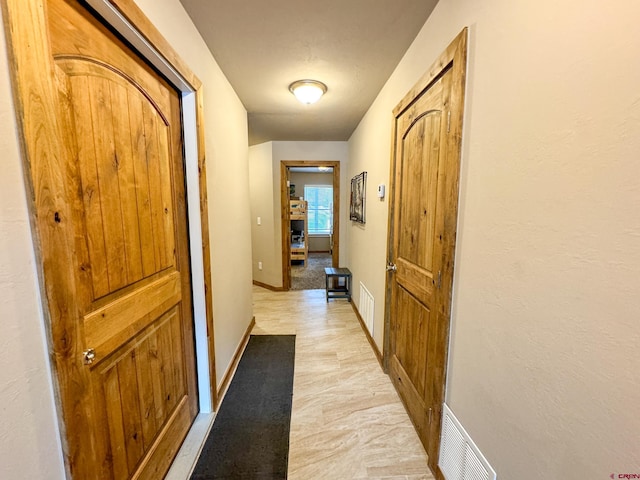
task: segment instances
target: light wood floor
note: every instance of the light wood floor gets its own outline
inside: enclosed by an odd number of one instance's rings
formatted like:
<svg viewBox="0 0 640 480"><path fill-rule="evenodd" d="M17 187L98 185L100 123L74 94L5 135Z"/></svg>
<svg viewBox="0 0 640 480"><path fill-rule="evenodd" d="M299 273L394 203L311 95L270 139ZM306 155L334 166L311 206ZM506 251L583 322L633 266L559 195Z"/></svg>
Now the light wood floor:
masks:
<svg viewBox="0 0 640 480"><path fill-rule="evenodd" d="M346 300L332 300L327 305L323 290L312 290L277 293L254 286L254 314L257 321L252 334L296 334L296 345L293 404L290 441L289 480L332 479L433 479L427 465L427 456L389 378L383 373L351 307Z"/></svg>

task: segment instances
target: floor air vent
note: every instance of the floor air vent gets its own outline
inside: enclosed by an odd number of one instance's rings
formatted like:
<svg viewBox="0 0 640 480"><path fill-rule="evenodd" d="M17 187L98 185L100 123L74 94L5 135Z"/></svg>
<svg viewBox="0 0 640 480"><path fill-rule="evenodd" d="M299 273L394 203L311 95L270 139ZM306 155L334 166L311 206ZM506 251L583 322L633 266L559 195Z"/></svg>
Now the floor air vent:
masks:
<svg viewBox="0 0 640 480"><path fill-rule="evenodd" d="M443 411L443 423L441 447L439 462L440 468L446 480L496 480L496 473L463 428L445 403Z"/></svg>
<svg viewBox="0 0 640 480"><path fill-rule="evenodd" d="M360 284L360 288L359 305L358 310L371 336L373 337L374 319L374 298L361 281Z"/></svg>

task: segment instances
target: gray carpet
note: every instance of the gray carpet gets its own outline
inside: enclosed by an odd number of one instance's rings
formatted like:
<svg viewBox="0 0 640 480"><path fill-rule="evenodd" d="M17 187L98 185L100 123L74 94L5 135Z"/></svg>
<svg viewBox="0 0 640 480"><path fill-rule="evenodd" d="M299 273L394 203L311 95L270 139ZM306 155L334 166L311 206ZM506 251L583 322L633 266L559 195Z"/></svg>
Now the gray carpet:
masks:
<svg viewBox="0 0 640 480"><path fill-rule="evenodd" d="M292 285L292 290L325 289L325 276L324 267L332 267L332 258L330 253L309 253L306 264L295 263L291 265Z"/></svg>
<svg viewBox="0 0 640 480"><path fill-rule="evenodd" d="M287 475L295 350L295 335L251 335L250 339L217 415L190 480L236 479L241 480L285 480Z"/></svg>

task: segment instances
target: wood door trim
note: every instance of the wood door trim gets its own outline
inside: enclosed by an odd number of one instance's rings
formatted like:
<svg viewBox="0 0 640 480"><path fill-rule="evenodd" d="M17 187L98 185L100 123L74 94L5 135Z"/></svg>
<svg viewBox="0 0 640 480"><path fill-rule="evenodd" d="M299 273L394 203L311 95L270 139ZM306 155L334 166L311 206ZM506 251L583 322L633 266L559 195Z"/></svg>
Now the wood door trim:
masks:
<svg viewBox="0 0 640 480"><path fill-rule="evenodd" d="M290 261L289 222L289 189L286 184L287 176L287 171L289 167L333 167L333 221L334 233L333 231L334 244L332 256L332 264L335 268L339 266L339 249L340 223L339 219L340 209L340 161L298 160L288 160L280 162L281 220L282 250L282 290L287 291L291 288L291 281L289 265Z"/></svg>
<svg viewBox="0 0 640 480"><path fill-rule="evenodd" d="M191 70L160 32L151 22L140 8L135 4L133 0L105 0L111 5L141 34L148 43L152 45L177 72L184 78L194 91L200 90L202 83L199 79Z"/></svg>
<svg viewBox="0 0 640 480"><path fill-rule="evenodd" d="M444 358L443 368L436 386L439 390L438 407L435 412L435 421L431 423L430 432L431 438L429 455L429 466L439 480L445 480L438 466L442 417L442 405L445 396L452 293L457 217L457 203L459 183L459 167L461 156L461 146L466 74L468 28L465 27L447 47L426 72L401 100L393 110L390 173L390 189L389 198L395 199L396 189L396 165L397 139L396 119L408 108L436 81L451 68L453 75L449 110L451 114L449 127L451 139L445 152L447 166L454 168L455 175L446 179L446 197L449 202L445 218L446 227L443 242L442 269L442 289L447 293L446 297L439 295L437 304L434 309L441 318L445 318L447 327L446 332L438 330L438 349L437 356ZM387 373L390 368L390 342L392 287L393 289L392 273L388 273L386 281L385 290L385 313L383 355L384 368ZM389 205L387 255L388 262L394 260L394 201Z"/></svg>
<svg viewBox="0 0 640 480"><path fill-rule="evenodd" d="M396 118L415 101L415 99L446 71L450 65L455 67L462 76L461 79L463 88L465 83L466 73L466 64L468 28L466 26L453 40L441 54L438 58L416 83L396 106L393 110L393 117ZM458 100L464 100L464 87L460 94L463 96ZM460 117L460 128L462 123Z"/></svg>
<svg viewBox="0 0 640 480"><path fill-rule="evenodd" d="M47 191L47 184L64 184L60 179L66 172L56 167L63 155L59 121L61 115L54 99L58 94L50 75L40 73L54 70L48 55L49 47L44 0L2 0L1 4L7 41L14 99L30 220L43 307L43 313L49 349L61 360L78 355L78 328L68 325L62 313L78 318L76 302L60 292L75 291L73 270L75 259L67 239L72 237L73 206L64 201L65 196L50 198L39 193ZM196 96L196 134L197 138L200 197L200 209L208 343L210 361L211 395L213 405L217 404L213 326L213 307L211 291L211 272L204 139L202 84L132 0L111 0L111 2L165 59L189 84ZM53 362L55 395L59 422L65 425L61 407L61 389L57 379L61 363ZM67 476L71 478L68 459L71 454L68 443L62 438ZM53 269L47 259L55 257L65 265L66 269ZM39 176L38 186L33 183L32 173L44 166L45 174ZM71 345L56 343L55 338L65 338ZM57 286L51 289L47 284Z"/></svg>
<svg viewBox="0 0 640 480"><path fill-rule="evenodd" d="M203 89L200 85L196 91L196 120L198 155L199 185L200 199L200 216L201 222L204 287L206 312L207 338L209 357L210 394L213 410L217 409L219 403L217 382L214 326L211 257L208 204L204 126L204 112Z"/></svg>

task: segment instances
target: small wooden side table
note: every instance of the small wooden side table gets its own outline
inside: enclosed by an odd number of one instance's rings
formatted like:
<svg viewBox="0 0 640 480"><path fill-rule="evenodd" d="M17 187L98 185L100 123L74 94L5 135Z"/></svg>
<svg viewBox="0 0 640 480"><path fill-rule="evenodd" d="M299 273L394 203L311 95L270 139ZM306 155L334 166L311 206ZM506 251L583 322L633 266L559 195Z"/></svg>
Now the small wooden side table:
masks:
<svg viewBox="0 0 640 480"><path fill-rule="evenodd" d="M339 268L325 267L326 293L326 300L328 303L330 298L347 298L350 303L351 299L351 290L352 274L348 268ZM344 285L341 285L340 279L344 279Z"/></svg>

